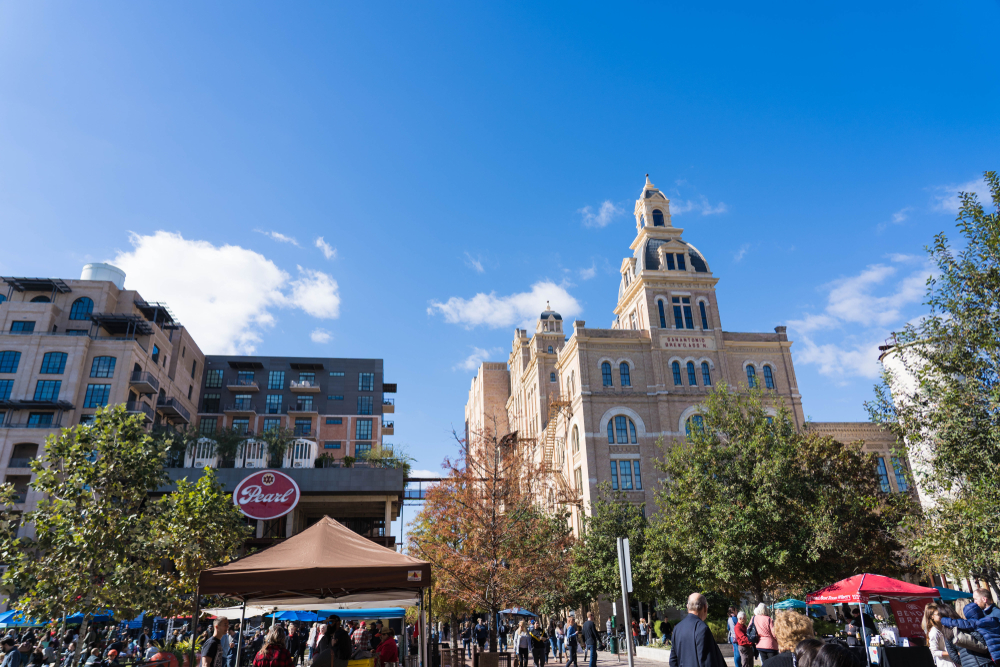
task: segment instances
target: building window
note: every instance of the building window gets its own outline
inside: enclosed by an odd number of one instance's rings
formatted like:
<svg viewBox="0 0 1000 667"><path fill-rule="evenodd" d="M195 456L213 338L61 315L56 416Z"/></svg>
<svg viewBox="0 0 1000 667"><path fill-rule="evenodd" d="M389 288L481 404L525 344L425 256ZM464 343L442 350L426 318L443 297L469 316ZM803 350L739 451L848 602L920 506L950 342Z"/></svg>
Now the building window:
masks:
<svg viewBox="0 0 1000 667"><path fill-rule="evenodd" d="M369 396L360 396L357 400L357 414L362 415L370 415L374 413L372 411L373 407L373 397Z"/></svg>
<svg viewBox="0 0 1000 667"><path fill-rule="evenodd" d="M57 401L61 386L61 381L39 380L36 385L34 396L34 401Z"/></svg>
<svg viewBox="0 0 1000 667"><path fill-rule="evenodd" d="M710 369L708 362L702 362L701 366L703 385L707 387L712 385Z"/></svg>
<svg viewBox="0 0 1000 667"><path fill-rule="evenodd" d="M193 390L193 386L189 386L189 388L187 392L187 399L190 401L192 397Z"/></svg>
<svg viewBox="0 0 1000 667"><path fill-rule="evenodd" d="M754 388L757 386L756 373L756 368L751 364L746 366L746 371L748 386L750 388Z"/></svg>
<svg viewBox="0 0 1000 667"><path fill-rule="evenodd" d="M665 258L668 270L675 270L676 268L673 254L665 254Z"/></svg>
<svg viewBox="0 0 1000 667"><path fill-rule="evenodd" d="M151 358L154 363L158 363L160 355L160 351L157 345L153 343Z"/></svg>
<svg viewBox="0 0 1000 667"><path fill-rule="evenodd" d="M690 304L690 297L672 297L675 324L675 328L680 329L694 329L692 310Z"/></svg>
<svg viewBox="0 0 1000 667"><path fill-rule="evenodd" d="M216 432L218 423L218 417L201 417L199 424L199 432L203 435L211 435Z"/></svg>
<svg viewBox="0 0 1000 667"><path fill-rule="evenodd" d="M690 436L692 432L700 432L704 427L704 421L702 415L693 415L686 420L685 425L685 429L686 435Z"/></svg>
<svg viewBox="0 0 1000 667"><path fill-rule="evenodd" d="M315 376L315 372L300 372L298 382L302 385L312 386L316 386Z"/></svg>
<svg viewBox="0 0 1000 667"><path fill-rule="evenodd" d="M876 458L877 468L877 472L879 479L881 490L886 493L891 493L891 488L884 458Z"/></svg>
<svg viewBox="0 0 1000 667"><path fill-rule="evenodd" d="M0 373L16 373L18 369L21 353L16 351L4 351L0 353Z"/></svg>
<svg viewBox="0 0 1000 667"><path fill-rule="evenodd" d="M684 254L677 254L677 262L678 270L685 271L686 269L685 258Z"/></svg>
<svg viewBox="0 0 1000 667"><path fill-rule="evenodd" d="M897 487L900 492L908 492L909 487L904 467L898 457L892 456L891 460L894 470L895 476L897 483Z"/></svg>
<svg viewBox="0 0 1000 667"><path fill-rule="evenodd" d="M548 346L547 351L549 354L552 354L554 350L553 351L553 346L549 345L551 346Z"/></svg>
<svg viewBox="0 0 1000 667"><path fill-rule="evenodd" d="M372 437L372 427L373 419L358 419L356 422L356 427L355 440L370 440Z"/></svg>
<svg viewBox="0 0 1000 667"><path fill-rule="evenodd" d="M265 410L266 414L280 414L282 406L282 395L278 394L274 395L268 395L266 398Z"/></svg>
<svg viewBox="0 0 1000 667"><path fill-rule="evenodd" d="M325 441L324 444L324 449L341 449L341 441Z"/></svg>
<svg viewBox="0 0 1000 667"><path fill-rule="evenodd" d="M255 379L254 372L252 371L237 371L237 384L241 386L247 386L254 383Z"/></svg>
<svg viewBox="0 0 1000 667"><path fill-rule="evenodd" d="M242 435L251 435L249 420L248 418L236 418L232 420L232 429Z"/></svg>
<svg viewBox="0 0 1000 667"><path fill-rule="evenodd" d="M2 380L0 383L0 401L4 401L9 400L11 393L13 385L13 380Z"/></svg>
<svg viewBox="0 0 1000 667"><path fill-rule="evenodd" d="M87 297L80 297L73 302L69 317L70 320L89 320L93 310L94 304L93 300Z"/></svg>
<svg viewBox="0 0 1000 667"><path fill-rule="evenodd" d="M85 395L84 404L83 408L88 408L103 407L107 405L110 395L111 385L105 384L88 384Z"/></svg>
<svg viewBox="0 0 1000 667"><path fill-rule="evenodd" d="M234 397L234 406L237 410L246 411L251 409L251 402L252 396L249 394L236 394Z"/></svg>
<svg viewBox="0 0 1000 667"><path fill-rule="evenodd" d="M581 491L583 487L582 476L582 467L577 467L574 471L574 476L575 486L576 490Z"/></svg>
<svg viewBox="0 0 1000 667"><path fill-rule="evenodd" d="M573 452L580 452L580 446L579 431L578 426L574 425L572 433L572 442Z"/></svg>
<svg viewBox="0 0 1000 667"><path fill-rule="evenodd" d="M270 371L268 378L268 389L274 390L275 389L284 389L285 371Z"/></svg>
<svg viewBox="0 0 1000 667"><path fill-rule="evenodd" d="M694 363L689 361L686 365L689 386L697 386L696 372Z"/></svg>
<svg viewBox="0 0 1000 667"><path fill-rule="evenodd" d="M205 385L208 388L221 388L223 383L223 370L218 369L207 370Z"/></svg>
<svg viewBox="0 0 1000 667"><path fill-rule="evenodd" d="M281 425L281 418L265 418L263 421L263 430L265 433L279 429Z"/></svg>
<svg viewBox="0 0 1000 667"><path fill-rule="evenodd" d="M220 413L220 407L221 393L207 393L203 395L203 412L210 413Z"/></svg>
<svg viewBox="0 0 1000 667"><path fill-rule="evenodd" d="M93 413L86 414L81 414L80 421L80 425L89 425L95 423L96 415Z"/></svg>
<svg viewBox="0 0 1000 667"><path fill-rule="evenodd" d="M374 391L374 373L359 373L359 382L358 391Z"/></svg>
<svg viewBox="0 0 1000 667"><path fill-rule="evenodd" d="M663 213L658 209L654 209L653 214L653 227L660 227L664 226L664 220Z"/></svg>
<svg viewBox="0 0 1000 667"><path fill-rule="evenodd" d="M619 474L621 489L624 490L633 490L632 467L632 462L629 460L619 460Z"/></svg>
<svg viewBox="0 0 1000 667"><path fill-rule="evenodd" d="M617 460L610 460L611 481L613 490L619 490Z"/></svg>
<svg viewBox="0 0 1000 667"><path fill-rule="evenodd" d="M679 362L675 361L671 364L674 386L681 386L682 384L681 374Z"/></svg>
<svg viewBox="0 0 1000 667"><path fill-rule="evenodd" d="M113 378L117 358L109 356L100 356L93 359L90 373L90 377L95 378Z"/></svg>
<svg viewBox="0 0 1000 667"><path fill-rule="evenodd" d="M90 331L82 329L67 329L64 334L71 336L88 336Z"/></svg>
<svg viewBox="0 0 1000 667"><path fill-rule="evenodd" d="M50 303L51 301L49 297L43 296L37 296L33 298L32 297L31 302L34 303Z"/></svg>
<svg viewBox="0 0 1000 667"><path fill-rule="evenodd" d="M191 377L194 378L196 377L197 364L197 360L192 360L191 371Z"/></svg>
<svg viewBox="0 0 1000 667"><path fill-rule="evenodd" d="M62 352L50 352L44 354L40 369L40 374L60 374L64 373L67 356L67 354Z"/></svg>
<svg viewBox="0 0 1000 667"><path fill-rule="evenodd" d="M637 459L632 461L634 472L634 488L637 490L642 490L642 484L640 466L640 461Z"/></svg>
<svg viewBox="0 0 1000 667"><path fill-rule="evenodd" d="M555 372L550 372L550 382L554 382L553 383L557 381Z"/></svg>
<svg viewBox="0 0 1000 667"><path fill-rule="evenodd" d="M630 371L629 366L627 362L620 362L620 378L622 387L631 386L630 377Z"/></svg>
<svg viewBox="0 0 1000 667"><path fill-rule="evenodd" d="M664 307L662 300L657 300L658 311L659 315L660 327L662 329L667 329Z"/></svg>
<svg viewBox="0 0 1000 667"><path fill-rule="evenodd" d="M329 417L325 420L327 425L338 425L343 423L343 422L342 418L335 418Z"/></svg>
<svg viewBox="0 0 1000 667"><path fill-rule="evenodd" d="M763 371L766 389L773 389L775 388L772 369L770 365L763 365Z"/></svg>
<svg viewBox="0 0 1000 667"><path fill-rule="evenodd" d="M314 411L314 405L312 396L302 396L297 398L295 410L301 412L310 412Z"/></svg>
<svg viewBox="0 0 1000 667"><path fill-rule="evenodd" d="M34 331L35 321L17 321L12 323L10 331L16 334L29 334Z"/></svg>
<svg viewBox="0 0 1000 667"><path fill-rule="evenodd" d="M699 304L702 326L703 330L709 330L708 323L706 305L704 301L700 301Z"/></svg>
<svg viewBox="0 0 1000 667"><path fill-rule="evenodd" d="M359 442L355 444L355 458L365 458L372 448L372 444L369 442Z"/></svg>
<svg viewBox="0 0 1000 667"><path fill-rule="evenodd" d="M327 398L328 400L332 400L343 401L345 396L341 395L328 395Z"/></svg>
<svg viewBox="0 0 1000 667"><path fill-rule="evenodd" d="M52 426L53 422L53 413L45 413L34 412L29 413L28 424L28 428L43 428Z"/></svg>
<svg viewBox="0 0 1000 667"><path fill-rule="evenodd" d="M343 377L345 376L345 372L341 371L334 371L329 374L332 377Z"/></svg>
<svg viewBox="0 0 1000 667"><path fill-rule="evenodd" d="M627 444L631 441L632 445L637 443L636 431L634 423L631 419L623 415L619 415L608 421L608 440L609 444Z"/></svg>
<svg viewBox="0 0 1000 667"><path fill-rule="evenodd" d="M602 376L603 380L603 386L609 387L613 385L611 370L611 366L609 362L603 362L601 365Z"/></svg>

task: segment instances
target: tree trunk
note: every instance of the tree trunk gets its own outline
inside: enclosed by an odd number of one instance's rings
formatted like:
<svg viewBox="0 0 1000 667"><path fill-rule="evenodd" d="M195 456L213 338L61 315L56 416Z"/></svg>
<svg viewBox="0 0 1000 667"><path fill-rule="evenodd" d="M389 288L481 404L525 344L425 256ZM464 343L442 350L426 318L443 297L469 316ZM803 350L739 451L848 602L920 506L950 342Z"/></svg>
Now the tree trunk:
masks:
<svg viewBox="0 0 1000 667"><path fill-rule="evenodd" d="M81 647L81 643L85 641L87 631L89 623L89 614L85 613L82 620L79 638L76 643L73 662L74 667L79 664L80 660Z"/></svg>

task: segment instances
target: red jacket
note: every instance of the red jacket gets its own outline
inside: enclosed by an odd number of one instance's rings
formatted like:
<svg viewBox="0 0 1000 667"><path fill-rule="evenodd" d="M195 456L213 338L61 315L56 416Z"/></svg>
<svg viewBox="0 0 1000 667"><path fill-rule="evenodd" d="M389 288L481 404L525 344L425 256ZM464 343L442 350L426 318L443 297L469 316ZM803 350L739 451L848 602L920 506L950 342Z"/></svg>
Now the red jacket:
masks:
<svg viewBox="0 0 1000 667"><path fill-rule="evenodd" d="M736 639L736 643L741 646L752 646L753 642L749 638L746 633L747 627L745 623L737 623L734 627L734 634Z"/></svg>
<svg viewBox="0 0 1000 667"><path fill-rule="evenodd" d="M293 667L294 663L290 654L286 648L282 646L269 646L260 650L254 658L252 663L253 667Z"/></svg>
<svg viewBox="0 0 1000 667"><path fill-rule="evenodd" d="M396 642L394 638L386 638L380 642L374 651L374 654L380 658L383 663L387 662L392 663L399 662L398 649Z"/></svg>

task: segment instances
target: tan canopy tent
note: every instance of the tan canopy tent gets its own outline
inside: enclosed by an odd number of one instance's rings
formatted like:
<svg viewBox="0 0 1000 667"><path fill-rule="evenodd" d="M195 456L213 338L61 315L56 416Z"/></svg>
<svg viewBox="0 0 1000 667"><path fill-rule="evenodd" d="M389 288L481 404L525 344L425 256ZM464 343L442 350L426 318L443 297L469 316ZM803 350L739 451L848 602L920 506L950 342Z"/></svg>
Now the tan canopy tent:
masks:
<svg viewBox="0 0 1000 667"><path fill-rule="evenodd" d="M265 607L327 608L333 605L357 602L409 601L413 605L419 599L419 590L430 586L430 564L379 545L359 535L327 516L301 533L259 552L224 565L203 571L198 582L201 595L220 594L240 599L249 604Z"/></svg>

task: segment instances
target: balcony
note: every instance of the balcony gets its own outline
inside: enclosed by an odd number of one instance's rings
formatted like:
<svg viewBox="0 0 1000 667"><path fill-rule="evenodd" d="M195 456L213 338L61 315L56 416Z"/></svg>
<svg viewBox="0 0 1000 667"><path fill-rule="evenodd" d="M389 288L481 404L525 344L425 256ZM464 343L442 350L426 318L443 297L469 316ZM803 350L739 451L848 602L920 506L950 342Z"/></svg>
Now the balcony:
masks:
<svg viewBox="0 0 1000 667"><path fill-rule="evenodd" d="M27 423L23 422L17 423L8 423L0 424L0 428L25 429L56 429L61 428L61 421L56 420L49 423Z"/></svg>
<svg viewBox="0 0 1000 667"><path fill-rule="evenodd" d="M156 394L159 390L159 381L151 373L142 371L134 371L130 377L130 387L134 389L139 394Z"/></svg>
<svg viewBox="0 0 1000 667"><path fill-rule="evenodd" d="M390 398L384 398L382 404L382 414L390 414L394 413L394 399Z"/></svg>
<svg viewBox="0 0 1000 667"><path fill-rule="evenodd" d="M180 404L178 399L172 397L170 398L160 398L157 402L157 410L165 416L170 417L172 421L179 421L186 424L190 422L190 413L184 406Z"/></svg>
<svg viewBox="0 0 1000 667"><path fill-rule="evenodd" d="M294 427L293 434L295 437L310 438L314 438L311 426L298 426L298 425Z"/></svg>
<svg viewBox="0 0 1000 667"><path fill-rule="evenodd" d="M30 463L35 457L20 457L18 458L11 458L8 464L8 468L22 468L26 469L30 468Z"/></svg>
<svg viewBox="0 0 1000 667"><path fill-rule="evenodd" d="M227 388L232 391L247 392L255 392L259 391L259 385L256 380L239 379L235 380L232 380L227 383Z"/></svg>
<svg viewBox="0 0 1000 667"><path fill-rule="evenodd" d="M223 412L228 413L252 415L257 415L257 409L255 405L249 402L238 402L238 403L226 405Z"/></svg>
<svg viewBox="0 0 1000 667"><path fill-rule="evenodd" d="M289 414L299 413L306 414L318 414L318 410L311 401L304 403L298 403L294 405L289 405L288 410Z"/></svg>
<svg viewBox="0 0 1000 667"><path fill-rule="evenodd" d="M320 391L320 387L316 382L304 381L297 381L291 380L289 388L292 392L299 393L311 393L318 394Z"/></svg>
<svg viewBox="0 0 1000 667"><path fill-rule="evenodd" d="M394 435L394 422L382 422L381 435Z"/></svg>
<svg viewBox="0 0 1000 667"><path fill-rule="evenodd" d="M147 404L143 402L131 401L126 403L126 412L133 414L143 414L148 421L153 421L154 417L152 408Z"/></svg>

